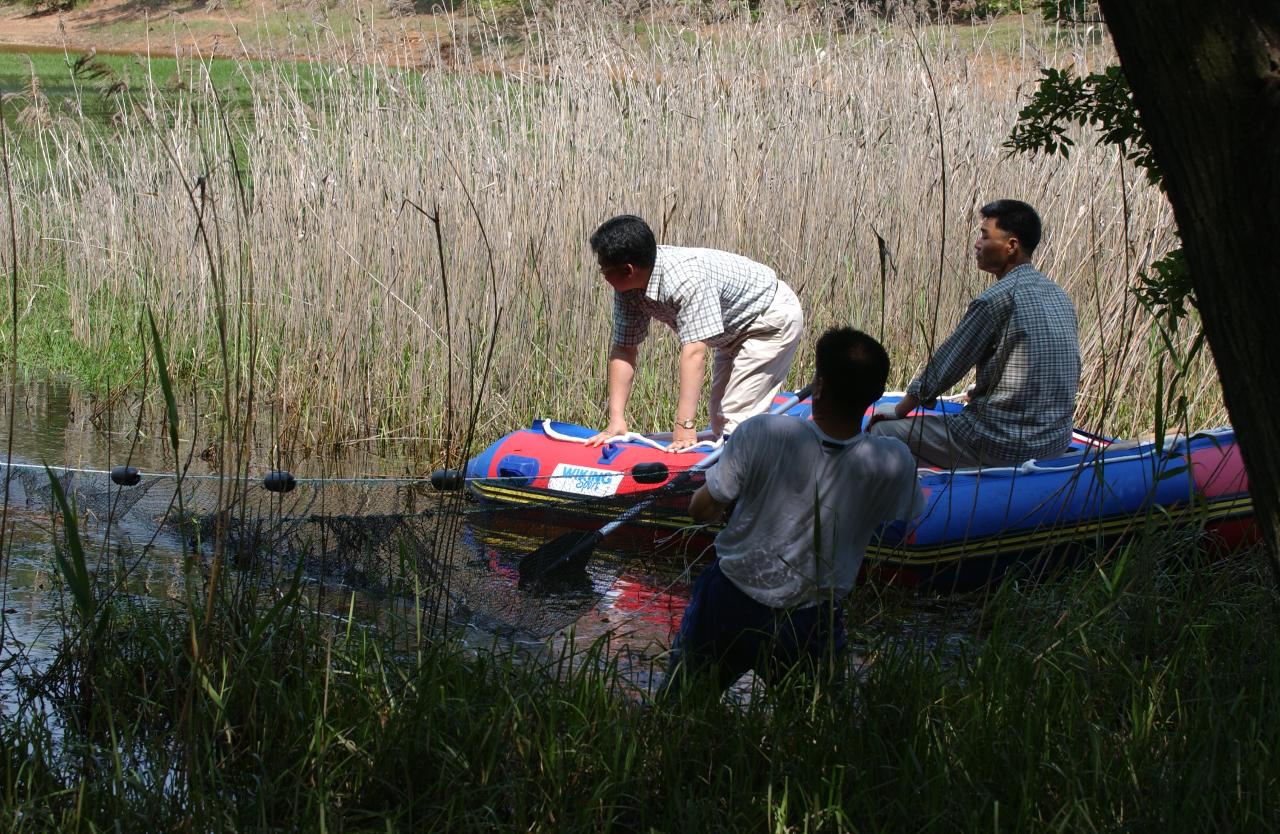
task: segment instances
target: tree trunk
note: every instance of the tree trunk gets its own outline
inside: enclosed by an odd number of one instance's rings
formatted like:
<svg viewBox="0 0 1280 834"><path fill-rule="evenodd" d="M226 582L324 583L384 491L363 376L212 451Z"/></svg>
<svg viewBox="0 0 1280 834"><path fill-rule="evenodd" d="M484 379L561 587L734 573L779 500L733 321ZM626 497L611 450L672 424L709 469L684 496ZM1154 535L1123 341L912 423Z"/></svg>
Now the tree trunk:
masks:
<svg viewBox="0 0 1280 834"><path fill-rule="evenodd" d="M1214 356L1228 410L1249 476L1251 498L1279 579L1280 529L1280 416L1272 409L1278 380L1270 372L1280 360L1280 151L1280 2L1276 0L1101 0L1100 4L1165 183L1184 246L1206 336Z"/></svg>

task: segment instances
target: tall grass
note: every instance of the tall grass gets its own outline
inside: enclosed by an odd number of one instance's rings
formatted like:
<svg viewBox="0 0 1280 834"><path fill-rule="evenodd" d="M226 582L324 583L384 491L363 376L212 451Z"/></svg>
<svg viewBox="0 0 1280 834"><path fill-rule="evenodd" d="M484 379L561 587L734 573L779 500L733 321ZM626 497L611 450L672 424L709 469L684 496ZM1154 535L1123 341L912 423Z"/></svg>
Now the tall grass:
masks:
<svg viewBox="0 0 1280 834"><path fill-rule="evenodd" d="M477 399L479 358L492 349L492 376L476 431L488 439L541 414L599 423L611 302L585 242L596 223L617 212L637 212L651 220L662 242L737 250L772 265L799 293L810 321L808 339L840 321L882 334L894 357L894 382L905 384L990 278L973 268L970 247L980 204L1003 195L1023 198L1040 208L1049 230L1037 263L1069 290L1079 309L1084 368L1077 422L1120 435L1147 430L1158 383L1149 321L1127 294L1139 270L1174 244L1173 218L1163 197L1084 135L1071 159L1010 157L1000 147L1041 64L1073 64L1083 71L1110 57L1102 48L1026 20L1017 31L932 29L923 34L870 21L849 27L788 15L684 27L559 6L530 16L516 43L496 31L469 51L452 48L388 57L363 47L315 42L305 84L295 64L243 65L252 110L236 111L219 97L203 65L188 63L181 84L135 86L110 123L63 108L46 128L33 123L14 168L24 308L66 310L67 339L98 355L118 345L119 321L136 322L143 304L152 306L170 342L176 376L217 378L220 363L214 284L196 227L208 228L232 309L226 323L233 352L252 323L262 338L249 376L283 416L280 431L309 443L372 438L437 444L463 427L446 425L448 371L457 374L456 402ZM634 395L636 426L665 426L675 386L673 341L655 330ZM1226 420L1211 363L1203 357L1191 372L1191 425L1218 424ZM426 214L439 215L445 273ZM798 387L809 371L804 350L791 381ZM942 150L950 199L941 217ZM249 210L235 210L243 186Z"/></svg>
<svg viewBox="0 0 1280 834"><path fill-rule="evenodd" d="M841 690L784 688L740 705L701 699L647 707L600 645L544 661L502 652L464 652L446 635L423 635L412 610L395 612L375 631L351 617L320 617L298 585L276 599L221 596L209 623L196 608L155 608L120 596L86 653L68 650L52 668L20 679L21 708L0 722L0 813L8 830L145 830L970 831L1269 831L1279 823L1280 725L1270 695L1280 683L1280 647L1266 610L1280 601L1255 558L1204 566L1164 540L1140 543L1111 565L1071 577L1066 585L1003 590L988 600L982 615L950 618L951 639L930 644L886 600L854 608L868 621L856 631L866 662ZM204 640L198 657L192 631Z"/></svg>

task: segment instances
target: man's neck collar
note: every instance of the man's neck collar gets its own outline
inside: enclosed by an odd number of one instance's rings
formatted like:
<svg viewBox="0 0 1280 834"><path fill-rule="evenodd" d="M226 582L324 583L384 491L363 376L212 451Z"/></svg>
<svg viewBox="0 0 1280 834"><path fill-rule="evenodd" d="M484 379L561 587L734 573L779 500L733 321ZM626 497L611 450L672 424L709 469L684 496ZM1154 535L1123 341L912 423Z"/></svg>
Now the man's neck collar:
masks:
<svg viewBox="0 0 1280 834"><path fill-rule="evenodd" d="M644 288L644 293L646 297L654 300L658 300L658 290L660 286L664 271L662 248L659 246L654 265L650 270L647 282Z"/></svg>
<svg viewBox="0 0 1280 834"><path fill-rule="evenodd" d="M834 418L818 414L813 414L811 421L820 434L831 440L842 443L850 441L862 433L862 422L861 417L849 420Z"/></svg>
<svg viewBox="0 0 1280 834"><path fill-rule="evenodd" d="M1000 280L1017 271L1025 266L1031 266L1031 261L1029 257L1012 264L1003 272L997 275L996 276L996 280Z"/></svg>

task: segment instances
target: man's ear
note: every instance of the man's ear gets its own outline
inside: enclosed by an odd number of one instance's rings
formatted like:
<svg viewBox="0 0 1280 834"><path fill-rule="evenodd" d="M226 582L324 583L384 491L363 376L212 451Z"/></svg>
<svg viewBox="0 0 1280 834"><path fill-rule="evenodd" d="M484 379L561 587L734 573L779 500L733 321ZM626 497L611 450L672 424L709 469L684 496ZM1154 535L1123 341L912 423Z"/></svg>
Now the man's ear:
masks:
<svg viewBox="0 0 1280 834"><path fill-rule="evenodd" d="M817 402L821 396L823 388L823 379L815 373L815 374L811 383L811 395L810 393L811 402Z"/></svg>
<svg viewBox="0 0 1280 834"><path fill-rule="evenodd" d="M629 284L637 282L638 278L638 268L635 264L627 262L619 265L619 270L623 277L625 282Z"/></svg>

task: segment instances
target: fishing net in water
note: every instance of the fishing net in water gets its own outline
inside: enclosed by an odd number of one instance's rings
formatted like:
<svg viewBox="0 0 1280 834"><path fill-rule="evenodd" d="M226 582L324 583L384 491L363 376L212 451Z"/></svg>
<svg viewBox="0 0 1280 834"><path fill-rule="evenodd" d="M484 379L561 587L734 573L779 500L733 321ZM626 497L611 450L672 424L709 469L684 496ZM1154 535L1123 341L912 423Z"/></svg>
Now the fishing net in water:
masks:
<svg viewBox="0 0 1280 834"><path fill-rule="evenodd" d="M564 531L555 521L523 513L479 508L462 493L437 493L425 479L294 478L282 472L254 479L201 475L70 468L15 462L3 466L10 510L50 517L56 510L50 474L71 502L89 541L128 561L156 560L194 553L209 561L217 555L244 574L286 584L299 567L310 580L340 584L371 596L420 597L426 614L493 633L541 638L565 629L636 583L636 552L601 547L582 573L535 589L521 587L516 566L522 555ZM680 592L659 586L648 595L673 618L682 603ZM632 595L645 600L644 590Z"/></svg>

